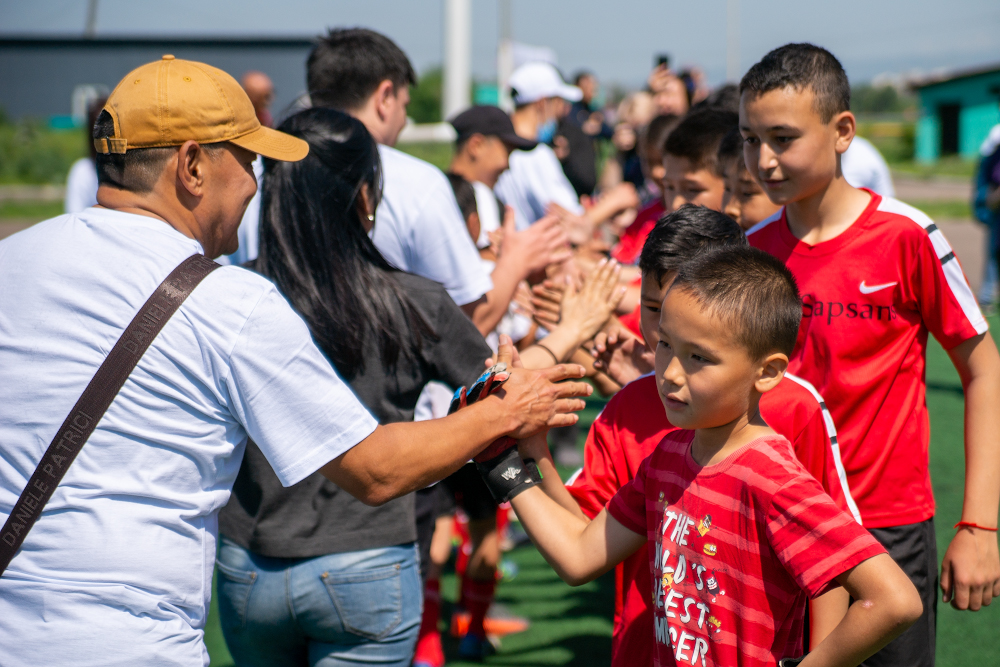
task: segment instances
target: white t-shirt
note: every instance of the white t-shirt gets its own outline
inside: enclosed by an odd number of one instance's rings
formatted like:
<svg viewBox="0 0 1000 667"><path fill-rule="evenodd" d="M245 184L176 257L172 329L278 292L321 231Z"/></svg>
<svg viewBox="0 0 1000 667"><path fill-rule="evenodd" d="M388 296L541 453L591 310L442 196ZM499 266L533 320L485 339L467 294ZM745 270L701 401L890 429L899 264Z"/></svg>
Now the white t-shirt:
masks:
<svg viewBox="0 0 1000 667"><path fill-rule="evenodd" d="M553 202L578 215L584 212L574 189L568 180L554 151L547 144L539 143L537 147L529 151L514 150L510 157L508 170L501 175L495 189L500 199L515 210L517 229L523 230L545 215L548 205Z"/></svg>
<svg viewBox="0 0 1000 667"><path fill-rule="evenodd" d="M75 461L0 582L0 662L4 665L208 665L203 636L215 560L218 510L227 503L243 454L248 433L258 444L284 485L297 483L368 436L377 425L315 345L304 322L267 279L238 267L221 267L206 277L168 322L146 352ZM0 521L4 521L56 431L131 318L170 271L202 246L157 219L92 207L79 214L50 219L0 242L0 503Z"/></svg>
<svg viewBox="0 0 1000 667"><path fill-rule="evenodd" d="M867 188L884 197L895 197L895 192L888 165L877 149L868 141L861 137L855 136L847 150L841 157L841 166L843 174L848 183L853 186Z"/></svg>
<svg viewBox="0 0 1000 667"><path fill-rule="evenodd" d="M263 159L259 154L252 164L252 168L257 181L258 189L248 205L237 232L239 244L238 250L233 254L220 257L215 261L224 265L240 265L257 258L259 249L259 227L261 200L261 189L263 181Z"/></svg>
<svg viewBox="0 0 1000 667"><path fill-rule="evenodd" d="M389 263L397 268L435 281L443 285L457 305L473 303L493 288L491 278L482 268L478 252L470 236L449 182L442 172L432 165L388 146L379 145L384 181L382 199L376 212L372 240Z"/></svg>
<svg viewBox="0 0 1000 667"><path fill-rule="evenodd" d="M88 157L78 159L72 166L67 177L64 207L65 213L76 213L97 204L97 198L98 182L95 163Z"/></svg>
<svg viewBox="0 0 1000 667"><path fill-rule="evenodd" d="M482 249L490 247L489 233L497 230L503 225L502 212L496 194L488 185L478 181L474 181L470 184L473 186L476 202L477 211L480 222L480 233L476 243L477 247Z"/></svg>

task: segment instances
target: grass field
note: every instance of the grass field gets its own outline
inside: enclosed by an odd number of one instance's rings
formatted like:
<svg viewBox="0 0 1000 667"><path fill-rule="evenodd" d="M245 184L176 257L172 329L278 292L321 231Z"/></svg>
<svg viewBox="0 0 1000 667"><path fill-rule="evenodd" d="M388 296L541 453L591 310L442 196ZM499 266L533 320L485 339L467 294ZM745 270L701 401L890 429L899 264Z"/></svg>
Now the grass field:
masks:
<svg viewBox="0 0 1000 667"><path fill-rule="evenodd" d="M532 546L517 548L508 555L521 568L518 577L498 587L498 600L513 613L531 618L531 628L526 632L504 638L500 653L488 659L487 664L501 666L548 665L598 666L609 664L614 581L611 573L587 585L574 589L562 583ZM928 357L928 401L932 426L931 470L938 507L936 520L939 556L943 555L954 532L952 525L960 519L964 473L963 434L963 398L959 379L946 354L936 342L932 341ZM1000 602L977 613L959 612L946 605L939 606L937 663L938 667L1000 666ZM206 641L214 667L233 664L221 637L214 605L206 631ZM451 603L457 598L457 583L452 574L441 582L443 597ZM581 422L586 426L596 417L601 405L600 400L591 400ZM454 656L455 643L448 640L445 651ZM1000 319L992 317L989 322L995 332ZM457 667L466 663L448 662L450 666Z"/></svg>

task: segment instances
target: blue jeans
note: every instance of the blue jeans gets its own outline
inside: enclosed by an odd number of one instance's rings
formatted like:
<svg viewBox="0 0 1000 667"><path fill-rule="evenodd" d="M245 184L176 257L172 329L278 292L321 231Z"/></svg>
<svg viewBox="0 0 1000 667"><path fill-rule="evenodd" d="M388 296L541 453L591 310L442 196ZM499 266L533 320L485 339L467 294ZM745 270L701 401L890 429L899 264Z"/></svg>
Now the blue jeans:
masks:
<svg viewBox="0 0 1000 667"><path fill-rule="evenodd" d="M301 666L332 667L366 664L409 666L421 622L422 592L416 548L414 544L301 559L270 558L255 554L222 538L217 563L219 608L223 634L237 666Z"/></svg>

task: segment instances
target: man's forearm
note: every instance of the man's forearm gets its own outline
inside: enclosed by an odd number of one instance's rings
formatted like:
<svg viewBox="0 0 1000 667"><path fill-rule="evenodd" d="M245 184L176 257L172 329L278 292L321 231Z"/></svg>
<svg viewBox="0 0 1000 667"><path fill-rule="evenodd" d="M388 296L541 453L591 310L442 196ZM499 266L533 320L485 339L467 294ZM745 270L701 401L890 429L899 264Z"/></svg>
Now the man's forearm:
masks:
<svg viewBox="0 0 1000 667"><path fill-rule="evenodd" d="M505 413L497 409L496 400L485 399L444 418L418 422L394 423L380 426L367 438L323 468L320 472L366 504L378 505L444 478L458 469L492 442L509 431L513 426Z"/></svg>

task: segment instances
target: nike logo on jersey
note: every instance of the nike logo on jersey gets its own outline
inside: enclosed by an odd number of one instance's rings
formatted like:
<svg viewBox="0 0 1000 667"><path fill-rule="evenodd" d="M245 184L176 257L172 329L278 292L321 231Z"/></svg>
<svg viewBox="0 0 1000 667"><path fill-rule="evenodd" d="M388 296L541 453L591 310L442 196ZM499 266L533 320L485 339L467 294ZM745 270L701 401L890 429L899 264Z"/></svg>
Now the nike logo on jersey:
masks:
<svg viewBox="0 0 1000 667"><path fill-rule="evenodd" d="M897 282L892 282L878 285L868 286L865 281L861 281L859 288L860 292L865 295L874 293L896 285L899 283Z"/></svg>

